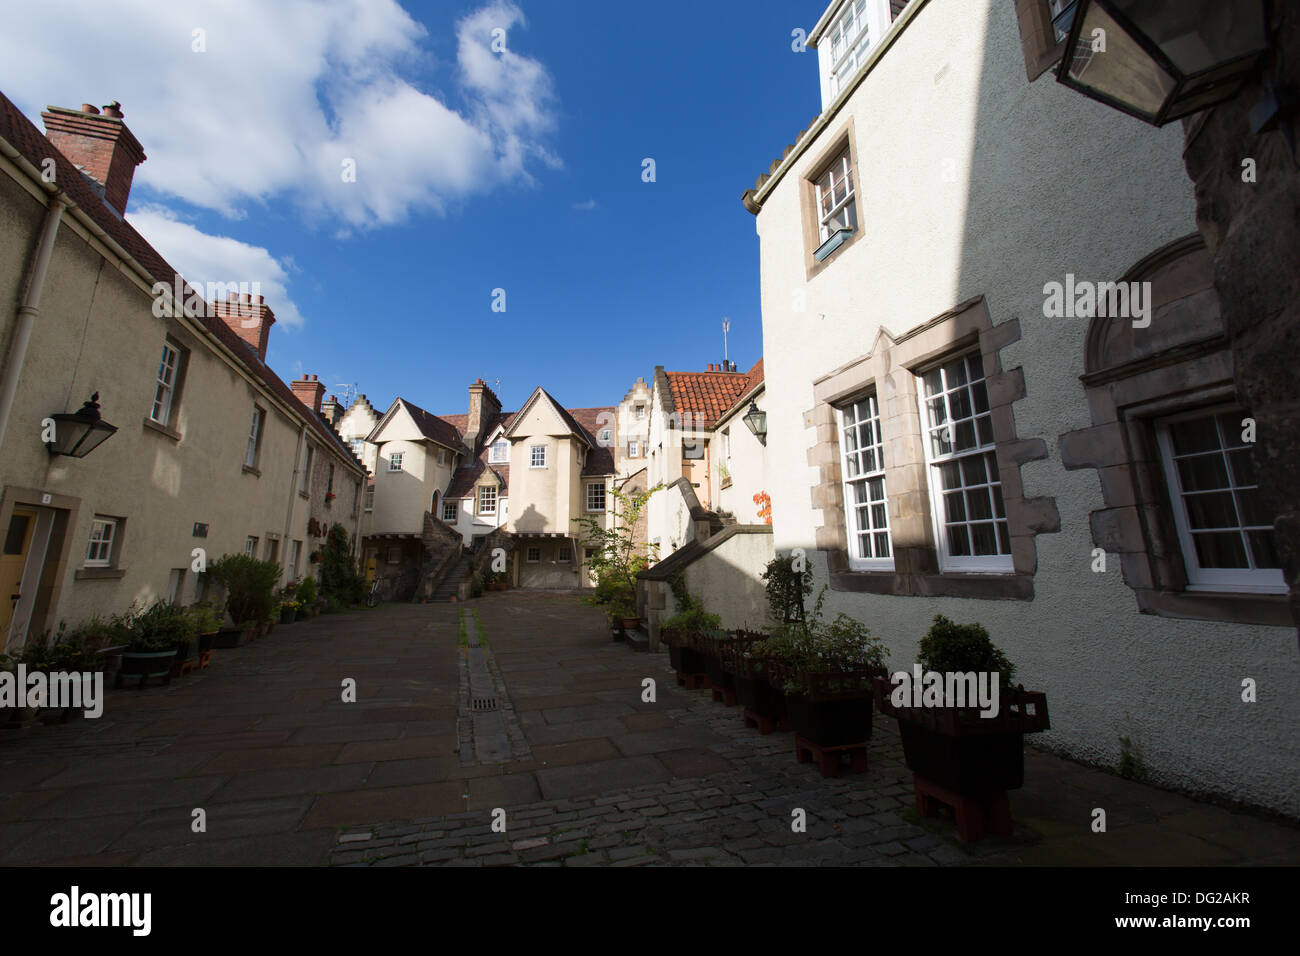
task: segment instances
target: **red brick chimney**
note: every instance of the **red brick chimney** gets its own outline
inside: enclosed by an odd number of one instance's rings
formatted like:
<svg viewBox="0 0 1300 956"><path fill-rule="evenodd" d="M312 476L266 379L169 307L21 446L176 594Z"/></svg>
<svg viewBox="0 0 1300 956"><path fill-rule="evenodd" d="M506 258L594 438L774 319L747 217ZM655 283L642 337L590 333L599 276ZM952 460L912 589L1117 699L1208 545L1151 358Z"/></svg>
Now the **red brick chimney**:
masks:
<svg viewBox="0 0 1300 956"><path fill-rule="evenodd" d="M322 399L325 393L325 385L319 382L316 375L304 375L304 378L291 382L291 389L296 397L315 412L319 413L321 409Z"/></svg>
<svg viewBox="0 0 1300 956"><path fill-rule="evenodd" d="M276 322L273 311L265 305L261 295L254 296L230 292L226 302L214 302L210 304L212 312L254 349L261 361L265 362L270 327Z"/></svg>
<svg viewBox="0 0 1300 956"><path fill-rule="evenodd" d="M330 395L328 399L321 405L321 411L326 420L332 425L336 425L343 415L344 410L336 395Z"/></svg>
<svg viewBox="0 0 1300 956"><path fill-rule="evenodd" d="M47 138L51 144L104 188L106 201L121 214L125 213L135 168L146 159L142 146L125 125L119 103L115 101L104 108L102 113L90 104L83 104L79 110L50 106L41 114L45 125Z"/></svg>

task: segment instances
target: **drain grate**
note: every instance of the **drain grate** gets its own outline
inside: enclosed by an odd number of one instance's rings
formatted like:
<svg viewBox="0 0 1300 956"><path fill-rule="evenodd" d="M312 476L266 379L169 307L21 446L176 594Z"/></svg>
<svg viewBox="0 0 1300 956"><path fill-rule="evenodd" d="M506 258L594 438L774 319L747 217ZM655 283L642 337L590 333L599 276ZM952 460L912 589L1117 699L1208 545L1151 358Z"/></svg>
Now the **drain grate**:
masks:
<svg viewBox="0 0 1300 956"><path fill-rule="evenodd" d="M498 709L498 703L496 697L476 697L471 699L471 710L476 713L493 712Z"/></svg>

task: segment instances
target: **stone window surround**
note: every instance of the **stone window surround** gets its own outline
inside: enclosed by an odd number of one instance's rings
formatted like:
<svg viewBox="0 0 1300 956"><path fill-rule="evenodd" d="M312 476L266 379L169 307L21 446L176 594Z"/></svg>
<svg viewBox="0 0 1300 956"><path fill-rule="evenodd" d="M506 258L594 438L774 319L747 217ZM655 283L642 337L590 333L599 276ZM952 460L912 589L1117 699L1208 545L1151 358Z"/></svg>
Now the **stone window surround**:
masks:
<svg viewBox="0 0 1300 956"><path fill-rule="evenodd" d="M1086 391L1093 426L1060 435L1058 446L1065 469L1096 469L1105 506L1090 515L1092 542L1110 555L1118 554L1124 583L1134 590L1140 612L1173 618L1292 627L1287 594L1199 590L1187 590L1188 579L1173 514L1174 507L1156 437L1156 422L1173 415L1226 404L1241 404L1235 387L1232 356L1226 335L1195 339L1150 357L1102 368L1101 351L1109 319L1095 318L1089 329L1088 371L1080 377ZM1163 246L1133 267L1121 281L1139 281L1205 246L1197 234Z"/></svg>
<svg viewBox="0 0 1300 956"><path fill-rule="evenodd" d="M798 181L805 256L805 280L810 281L843 255L845 251L859 240L864 231L859 200L861 184L858 169L854 119L850 116L841 128L827 138L828 144L815 157ZM847 147L849 154L849 165L853 179L856 227L852 235L822 261L817 261L814 254L822 244L820 237L820 218L817 207L815 182L830 165L837 160Z"/></svg>
<svg viewBox="0 0 1300 956"><path fill-rule="evenodd" d="M177 353L177 364L174 375L166 422L157 422L151 417L152 405L141 421L145 429L165 436L175 442L179 442L183 437L178 429L181 406L191 353L191 348L176 335L169 332L164 337L164 344Z"/></svg>
<svg viewBox="0 0 1300 956"><path fill-rule="evenodd" d="M1019 24L1022 48L1028 80L1032 82L1053 66L1059 62L1064 50L1065 41L1056 41L1048 7L1047 0L1015 0L1015 8Z"/></svg>
<svg viewBox="0 0 1300 956"><path fill-rule="evenodd" d="M895 340L882 328L871 351L813 383L815 407L805 414L805 426L816 428L816 443L808 452L808 463L819 469L819 482L811 490L812 507L822 510L823 525L815 530L815 546L826 553L831 589L904 596L950 596L989 599L1032 600L1037 561L1034 535L1059 532L1060 522L1054 498L1024 498L1019 466L1048 457L1045 440L1017 438L1012 404L1025 396L1023 369L1002 370L999 351L1020 338L1019 320L1013 319L994 326L982 295L918 326ZM917 371L968 349L978 347L984 365L1001 483L1011 538L1013 571L1009 573L940 572L917 393ZM850 571L838 422L836 407L875 390L880 408L894 569Z"/></svg>

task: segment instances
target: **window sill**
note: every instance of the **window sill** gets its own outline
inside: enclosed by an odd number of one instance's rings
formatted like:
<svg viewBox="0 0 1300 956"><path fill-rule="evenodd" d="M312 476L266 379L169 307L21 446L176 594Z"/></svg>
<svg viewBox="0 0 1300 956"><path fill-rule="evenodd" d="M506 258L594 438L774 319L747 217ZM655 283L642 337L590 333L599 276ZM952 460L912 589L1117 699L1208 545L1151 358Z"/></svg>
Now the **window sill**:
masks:
<svg viewBox="0 0 1300 956"><path fill-rule="evenodd" d="M725 489L731 487L733 483L731 478L729 477L723 477L720 482L720 489Z"/></svg>
<svg viewBox="0 0 1300 956"><path fill-rule="evenodd" d="M146 416L142 421L143 427L147 430L153 431L170 439L175 442L182 441L182 435L177 431L167 426L161 424L151 419Z"/></svg>
<svg viewBox="0 0 1300 956"><path fill-rule="evenodd" d="M107 567L89 567L75 570L74 580L116 580L125 577L126 569Z"/></svg>
<svg viewBox="0 0 1300 956"><path fill-rule="evenodd" d="M246 474L250 474L256 477L261 478L261 471L255 467L246 464L242 466L242 473Z"/></svg>
<svg viewBox="0 0 1300 956"><path fill-rule="evenodd" d="M1178 591L1163 591L1147 589L1135 589L1141 613L1174 618L1295 628L1288 594L1271 594L1255 592L1194 590Z"/></svg>
<svg viewBox="0 0 1300 956"><path fill-rule="evenodd" d="M305 500L310 500L310 495L306 492L299 490L298 495Z"/></svg>
<svg viewBox="0 0 1300 956"><path fill-rule="evenodd" d="M896 596L931 597L941 596L995 600L1032 600L1034 595L1032 575L1012 573L995 574L945 573L902 574L897 571L837 571L830 574L831 590Z"/></svg>

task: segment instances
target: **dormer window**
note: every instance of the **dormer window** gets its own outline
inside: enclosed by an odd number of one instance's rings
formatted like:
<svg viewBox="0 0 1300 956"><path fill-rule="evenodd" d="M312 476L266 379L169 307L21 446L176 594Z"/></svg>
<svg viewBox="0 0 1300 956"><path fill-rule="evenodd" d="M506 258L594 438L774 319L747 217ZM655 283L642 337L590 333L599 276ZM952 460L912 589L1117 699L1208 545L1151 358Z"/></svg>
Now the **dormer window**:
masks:
<svg viewBox="0 0 1300 956"><path fill-rule="evenodd" d="M507 463L509 460L509 442L503 439L492 443L490 447L489 458L489 463Z"/></svg>
<svg viewBox="0 0 1300 956"><path fill-rule="evenodd" d="M834 19L817 42L821 66L826 75L824 108L846 89L868 59L871 51L887 33L893 20L906 4L893 0L846 0L836 14Z"/></svg>

